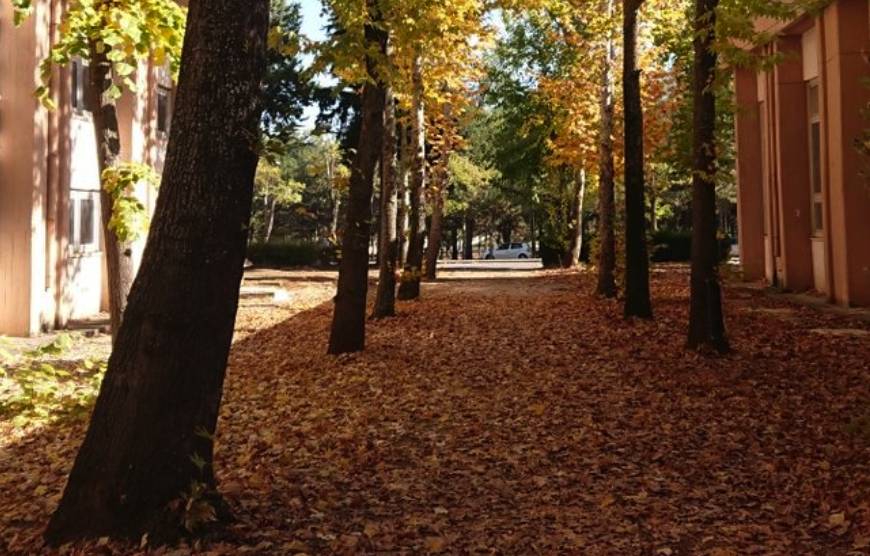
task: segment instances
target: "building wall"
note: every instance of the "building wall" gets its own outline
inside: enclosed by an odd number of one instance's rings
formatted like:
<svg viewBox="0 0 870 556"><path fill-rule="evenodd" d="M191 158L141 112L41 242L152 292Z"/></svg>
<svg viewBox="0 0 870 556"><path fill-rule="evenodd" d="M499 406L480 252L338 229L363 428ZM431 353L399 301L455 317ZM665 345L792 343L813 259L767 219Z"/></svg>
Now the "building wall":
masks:
<svg viewBox="0 0 870 556"><path fill-rule="evenodd" d="M45 263L40 254L45 246L46 167L48 120L46 111L40 107L33 95L38 74L37 65L46 52L45 46L50 24L50 8L43 3L36 3L31 17L19 28L13 28L10 12L5 5L0 18L0 309L0 331L31 335L40 329L40 307L45 291L44 283Z"/></svg>
<svg viewBox="0 0 870 556"><path fill-rule="evenodd" d="M57 36L62 2L35 2L33 14L18 28L13 27L9 11L0 12L0 335L34 335L45 329L64 326L70 319L86 317L107 309L107 284L102 234L99 222L99 177L96 154L96 142L90 112L73 109L71 101L71 73L68 69L56 70L53 76L53 97L59 109L50 112L41 107L33 95L38 79L38 64L47 54L53 37ZM123 159L153 164L162 162L163 143L155 131L156 104L154 100L157 71L149 64L142 64L136 76L142 92L137 94L126 93L119 102L118 111ZM70 207L83 197L95 199L97 245L89 249L76 249L70 238ZM156 194L150 187L140 186L138 193L149 209L153 210ZM134 259L139 263L144 240L135 245Z"/></svg>
<svg viewBox="0 0 870 556"><path fill-rule="evenodd" d="M783 59L772 71L761 73L740 69L736 74L739 200L741 256L747 279L764 278L775 285L794 291L816 290L827 295L831 301L846 305L870 305L870 189L865 171L869 162L855 149L855 141L870 123L862 114L870 98L867 80L870 70L865 56L870 46L870 15L867 0L836 0L815 17L808 16L777 27L778 35L772 44L762 47L760 54L783 54ZM812 111L813 85L818 89L818 111ZM813 143L814 121L819 128L819 138Z"/></svg>

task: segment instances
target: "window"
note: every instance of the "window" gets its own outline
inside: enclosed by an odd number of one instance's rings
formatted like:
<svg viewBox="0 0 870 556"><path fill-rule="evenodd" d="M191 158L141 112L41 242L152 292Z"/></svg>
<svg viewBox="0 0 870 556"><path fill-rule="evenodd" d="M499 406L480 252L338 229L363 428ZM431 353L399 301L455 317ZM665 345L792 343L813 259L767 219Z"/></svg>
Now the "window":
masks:
<svg viewBox="0 0 870 556"><path fill-rule="evenodd" d="M90 77L88 64L80 59L74 59L71 64L71 105L75 111L79 112L92 111L87 92L87 87Z"/></svg>
<svg viewBox="0 0 870 556"><path fill-rule="evenodd" d="M169 134L172 114L171 99L171 91L168 87L162 86L158 86L157 95L157 127L159 133Z"/></svg>
<svg viewBox="0 0 870 556"><path fill-rule="evenodd" d="M97 191L73 190L70 193L69 216L69 245L76 252L96 251L98 249L99 209Z"/></svg>
<svg viewBox="0 0 870 556"><path fill-rule="evenodd" d="M523 244L521 243L515 243L511 244L511 250L516 250L523 249Z"/></svg>
<svg viewBox="0 0 870 556"><path fill-rule="evenodd" d="M809 135L810 162L811 200L812 205L811 210L813 237L819 237L824 234L824 220L821 161L821 131L819 89L818 80L808 82L807 96Z"/></svg>
<svg viewBox="0 0 870 556"><path fill-rule="evenodd" d="M502 251L506 251L510 249L509 244L501 244L500 246L499 244L498 250Z"/></svg>

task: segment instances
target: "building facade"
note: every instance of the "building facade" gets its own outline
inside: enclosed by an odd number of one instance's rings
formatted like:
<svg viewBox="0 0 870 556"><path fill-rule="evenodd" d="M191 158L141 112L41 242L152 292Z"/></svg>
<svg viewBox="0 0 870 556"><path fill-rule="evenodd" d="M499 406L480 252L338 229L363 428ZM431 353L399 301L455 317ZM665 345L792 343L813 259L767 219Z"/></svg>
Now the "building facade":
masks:
<svg viewBox="0 0 870 556"><path fill-rule="evenodd" d="M38 65L47 55L58 30L63 2L56 0L35 1L32 15L19 27L14 27L8 4L0 14L0 334L19 336L34 335L44 330L62 327L71 319L88 317L107 309L107 282L100 213L100 184L91 111L85 91L88 74L87 62L77 60L53 75L53 97L58 109L50 111L42 107L34 96L39 77ZM171 114L171 81L164 70L143 64L135 74L139 93L125 93L117 105L123 159L150 164L161 170ZM137 194L149 209L153 208L157 191L143 185ZM133 253L138 262L143 246L140 241Z"/></svg>
<svg viewBox="0 0 870 556"><path fill-rule="evenodd" d="M858 149L858 142L870 127L870 64L870 0L836 0L817 14L809 14L789 23L759 22L765 30L775 32L776 40L762 48L764 54L781 56L781 61L770 71L761 72L745 69L736 70L739 225L741 258L746 279L761 280L793 292L815 291L825 295L832 302L846 306L870 306L870 159Z"/></svg>

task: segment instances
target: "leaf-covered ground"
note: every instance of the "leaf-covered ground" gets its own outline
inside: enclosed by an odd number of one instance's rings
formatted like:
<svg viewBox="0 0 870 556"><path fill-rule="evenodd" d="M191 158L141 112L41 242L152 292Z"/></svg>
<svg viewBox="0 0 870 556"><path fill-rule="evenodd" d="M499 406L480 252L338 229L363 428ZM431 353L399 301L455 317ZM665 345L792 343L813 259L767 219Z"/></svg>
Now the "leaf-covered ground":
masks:
<svg viewBox="0 0 870 556"><path fill-rule="evenodd" d="M417 553L738 554L869 554L870 538L870 324L738 287L727 289L727 319L735 354L711 360L683 350L688 276L683 267L665 267L654 269L655 321L625 323L619 304L592 297L593 276L574 273L449 273L441 283L426 286L424 301L400 305L400 317L370 324L367 353L337 359L323 355L331 312L332 276L295 274L289 289L301 292L291 307L249 304L240 312L239 337L233 351L218 436L217 468L222 490L238 518L230 530L233 541L176 549L175 554ZM20 433L0 428L0 553L38 553L38 535L58 497L85 426L80 421ZM149 553L148 549L95 542L70 549L75 553Z"/></svg>

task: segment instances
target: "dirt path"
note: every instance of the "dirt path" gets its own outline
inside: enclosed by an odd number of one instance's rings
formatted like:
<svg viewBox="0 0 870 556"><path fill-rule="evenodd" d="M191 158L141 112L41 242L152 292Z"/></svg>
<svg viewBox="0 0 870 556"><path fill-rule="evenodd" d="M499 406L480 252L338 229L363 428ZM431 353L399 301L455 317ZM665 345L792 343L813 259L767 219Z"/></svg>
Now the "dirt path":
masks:
<svg viewBox="0 0 870 556"><path fill-rule="evenodd" d="M870 324L777 301L754 291L727 290L728 325L736 352L727 358L708 359L683 351L687 277L683 268L654 273L655 321L624 323L619 304L592 298L592 276L538 271L494 275L456 271L425 287L423 301L400 305L400 317L370 324L367 352L335 359L324 354L331 313L329 275L310 282L320 293L300 308L242 308L240 335L233 349L219 428L216 465L221 487L239 520L231 527L232 541L200 547L213 554L442 553L713 554L867 554L870 546L870 340L862 334ZM0 453L0 539L26 554L57 496L83 428L79 425L36 435ZM853 330L858 334L823 334L817 330ZM10 522L11 506L27 515Z"/></svg>

